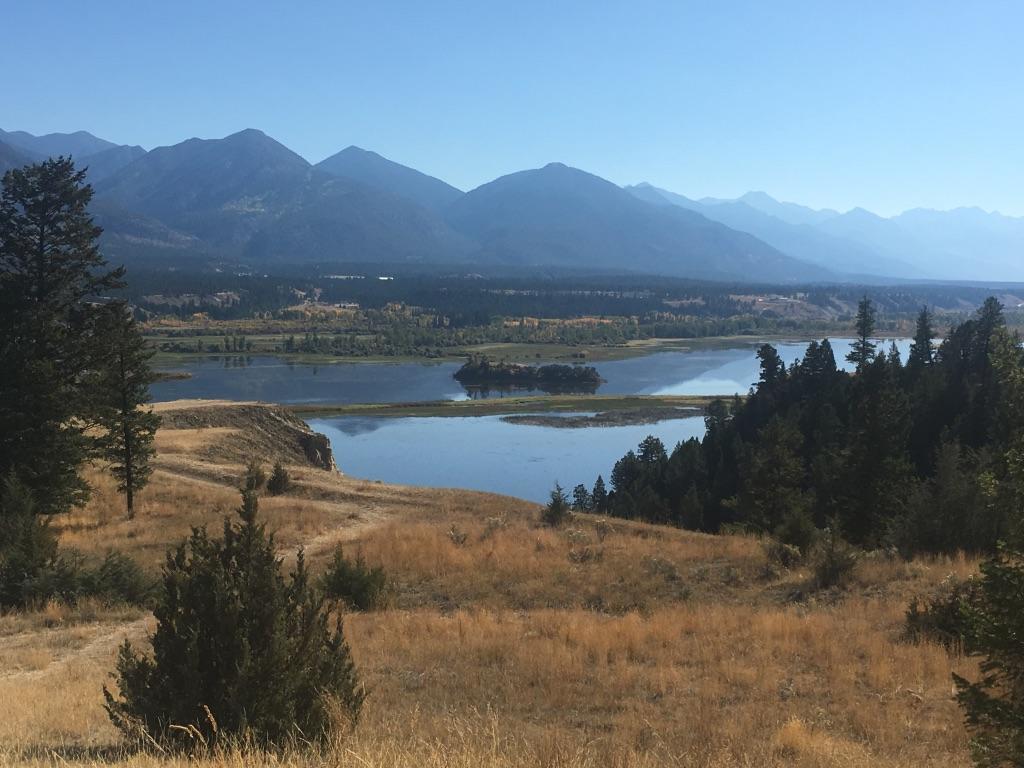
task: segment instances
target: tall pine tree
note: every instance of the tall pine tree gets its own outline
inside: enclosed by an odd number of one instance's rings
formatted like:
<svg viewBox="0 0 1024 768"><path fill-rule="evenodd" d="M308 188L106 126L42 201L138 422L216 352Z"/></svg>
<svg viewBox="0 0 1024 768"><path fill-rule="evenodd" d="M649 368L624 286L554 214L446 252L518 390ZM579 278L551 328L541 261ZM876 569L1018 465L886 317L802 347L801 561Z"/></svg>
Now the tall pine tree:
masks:
<svg viewBox="0 0 1024 768"><path fill-rule="evenodd" d="M89 489L77 471L92 447L86 433L95 391L85 384L96 368L98 338L90 332L96 312L89 299L120 284L121 270L108 270L96 246L100 230L86 211L93 192L69 158L58 158L5 173L0 194L0 475L15 474L25 484L40 513L63 512L87 499Z"/></svg>
<svg viewBox="0 0 1024 768"><path fill-rule="evenodd" d="M859 301L855 325L857 336L846 359L855 365L858 371L874 360L876 345L871 340L875 330L876 311L870 299L866 295Z"/></svg>
<svg viewBox="0 0 1024 768"><path fill-rule="evenodd" d="M104 433L97 440L98 455L109 463L111 472L118 481L118 489L125 494L128 518L134 517L134 496L146 483L152 471L149 462L154 452L153 441L160 418L145 406L149 401L149 385L155 380L149 362L154 352L148 348L126 305L116 302L105 307L98 320L97 331L106 341L106 357L102 362L96 387L98 401L96 411L97 420Z"/></svg>

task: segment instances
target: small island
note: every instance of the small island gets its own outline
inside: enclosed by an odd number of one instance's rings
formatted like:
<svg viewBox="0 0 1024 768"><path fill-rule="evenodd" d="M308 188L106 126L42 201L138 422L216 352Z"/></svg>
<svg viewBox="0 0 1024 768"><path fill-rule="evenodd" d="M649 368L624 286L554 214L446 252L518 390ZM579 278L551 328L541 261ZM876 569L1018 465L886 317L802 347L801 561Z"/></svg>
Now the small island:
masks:
<svg viewBox="0 0 1024 768"><path fill-rule="evenodd" d="M594 392L604 381L593 366L553 364L535 366L504 361L493 362L485 356L471 356L467 362L454 374L454 378L466 387L499 387L540 389L546 391L559 391Z"/></svg>

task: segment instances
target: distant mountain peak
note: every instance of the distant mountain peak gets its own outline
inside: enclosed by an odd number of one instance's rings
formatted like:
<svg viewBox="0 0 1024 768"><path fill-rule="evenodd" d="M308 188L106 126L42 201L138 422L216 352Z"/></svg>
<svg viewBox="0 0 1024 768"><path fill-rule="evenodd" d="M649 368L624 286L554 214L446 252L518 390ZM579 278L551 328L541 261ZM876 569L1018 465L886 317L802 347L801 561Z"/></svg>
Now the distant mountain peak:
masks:
<svg viewBox="0 0 1024 768"><path fill-rule="evenodd" d="M317 169L332 176L346 178L408 200L428 209L440 210L462 196L462 192L446 182L391 160L374 151L351 145L315 165Z"/></svg>

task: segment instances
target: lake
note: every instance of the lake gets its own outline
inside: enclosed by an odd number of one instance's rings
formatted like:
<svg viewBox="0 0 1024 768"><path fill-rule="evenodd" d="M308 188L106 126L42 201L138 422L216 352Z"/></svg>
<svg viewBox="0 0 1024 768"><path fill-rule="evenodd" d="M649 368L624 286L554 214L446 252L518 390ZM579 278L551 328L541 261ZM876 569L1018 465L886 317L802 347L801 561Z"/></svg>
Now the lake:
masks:
<svg viewBox="0 0 1024 768"><path fill-rule="evenodd" d="M507 423L499 416L471 417L342 417L307 420L312 428L329 436L338 466L347 474L357 477L411 485L466 488L501 493L541 502L547 500L556 480L570 493L575 484L583 481L589 488L600 473L608 484L611 464L649 435L656 435L670 451L677 442L704 434L703 417L690 417L650 424L607 427L565 428Z"/></svg>
<svg viewBox="0 0 1024 768"><path fill-rule="evenodd" d="M328 363L290 362L270 355L245 358L204 358L158 367L158 370L188 372L191 378L159 381L151 389L155 401L191 398L267 401L285 404L316 403L373 403L465 399L472 393L452 378L460 363ZM758 379L759 367L754 353L759 342L738 342L733 346L669 351L595 364L605 381L598 389L598 394L725 395L744 393ZM806 348L807 341L775 342L775 346L787 364L801 357ZM842 365L851 345L849 339L832 340L837 361ZM911 341L900 340L898 346L905 359ZM544 394L538 391L518 390L514 394ZM504 393L492 390L491 396L500 396Z"/></svg>
<svg viewBox="0 0 1024 768"><path fill-rule="evenodd" d="M613 463L648 435L656 435L670 451L677 442L704 434L703 418L691 416L652 424L575 428L506 423L500 416L391 418L345 416L308 420L312 428L329 436L341 471L357 477L414 485L468 488L502 493L543 502L557 480L569 491L578 482L590 484L602 473L607 483ZM240 364L234 359L203 358L168 368L191 373L190 379L161 381L152 387L155 400L202 398L265 401L283 403L370 403L465 399L472 394L452 378L460 363L291 363L275 357L253 357ZM759 376L756 341L732 346L669 351L595 364L605 381L597 391L601 394L644 395L728 395L746 392ZM807 341L774 343L787 365L803 355ZM842 365L851 340L833 340L837 361ZM901 340L898 345L905 360L910 340Z"/></svg>

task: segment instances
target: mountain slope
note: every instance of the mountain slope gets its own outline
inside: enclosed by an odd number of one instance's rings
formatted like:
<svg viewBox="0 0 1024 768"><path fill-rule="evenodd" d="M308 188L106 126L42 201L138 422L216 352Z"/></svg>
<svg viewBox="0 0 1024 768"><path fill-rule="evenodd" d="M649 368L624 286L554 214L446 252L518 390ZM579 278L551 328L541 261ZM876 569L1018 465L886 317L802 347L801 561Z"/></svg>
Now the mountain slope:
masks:
<svg viewBox="0 0 1024 768"><path fill-rule="evenodd" d="M313 170L303 158L259 131L247 129L222 139L205 140L193 138L176 145L155 149L97 183L97 199L152 217L176 229L184 230L217 246L240 246L269 218L294 201L309 181Z"/></svg>
<svg viewBox="0 0 1024 768"><path fill-rule="evenodd" d="M458 260L469 250L464 238L454 233L437 215L411 201L352 180L318 172L302 158L262 132L249 129L218 140L191 139L180 144L152 150L97 184L97 203L107 211L108 240L127 255L137 246L140 257L151 258L162 249L184 249L221 256L270 263L349 260L366 262Z"/></svg>
<svg viewBox="0 0 1024 768"><path fill-rule="evenodd" d="M738 232L694 212L677 207L654 205L638 199L605 179L554 162L540 169L510 174L471 191L451 205L445 214L454 228L479 242L481 257L504 262L639 271L713 279L788 281L827 279L829 272L788 257L749 234Z"/></svg>
<svg viewBox="0 0 1024 768"><path fill-rule="evenodd" d="M113 147L80 159L75 157L78 167L88 167L88 180L93 184L112 175L118 171L146 154L146 151L141 147L124 145Z"/></svg>
<svg viewBox="0 0 1024 768"><path fill-rule="evenodd" d="M30 158L17 149L1 141L0 142L0 175L11 169L21 167L33 161Z"/></svg>
<svg viewBox="0 0 1024 768"><path fill-rule="evenodd" d="M24 131L7 132L0 129L0 141L19 149L34 159L44 159L49 156L70 155L78 159L114 148L119 145L99 138L85 131L77 131L73 133L54 133L41 136L36 136Z"/></svg>
<svg viewBox="0 0 1024 768"><path fill-rule="evenodd" d="M948 254L945 259L937 258L935 267L943 274L962 274L963 264L970 264L974 272L993 279L1017 282L1024 281L1024 218L1006 216L976 208L958 208L946 211L923 209L909 210L892 219L901 229L933 251Z"/></svg>
<svg viewBox="0 0 1024 768"><path fill-rule="evenodd" d="M440 210L462 196L462 191L438 179L385 158L375 152L364 150L358 147L351 146L318 163L315 168L331 175L348 178L410 200L426 208Z"/></svg>
<svg viewBox="0 0 1024 768"><path fill-rule="evenodd" d="M764 212L740 201L749 196L733 201L719 200L712 204L702 203L645 183L624 188L633 195L652 202L667 203L696 211L733 229L751 234L788 255L832 270L853 275L872 275L907 278L927 276L920 269L879 252L869 246L854 240L830 235L808 224L795 224ZM782 206L794 204L776 204Z"/></svg>
<svg viewBox="0 0 1024 768"><path fill-rule="evenodd" d="M296 262L450 262L463 260L471 251L471 243L452 229L432 211L409 200L346 178L317 173L294 204L263 224L246 245L243 255L248 260L265 263Z"/></svg>

